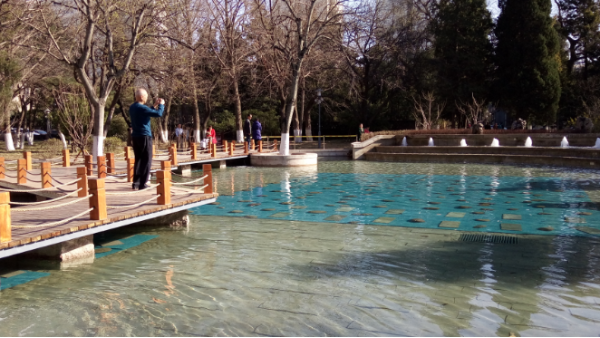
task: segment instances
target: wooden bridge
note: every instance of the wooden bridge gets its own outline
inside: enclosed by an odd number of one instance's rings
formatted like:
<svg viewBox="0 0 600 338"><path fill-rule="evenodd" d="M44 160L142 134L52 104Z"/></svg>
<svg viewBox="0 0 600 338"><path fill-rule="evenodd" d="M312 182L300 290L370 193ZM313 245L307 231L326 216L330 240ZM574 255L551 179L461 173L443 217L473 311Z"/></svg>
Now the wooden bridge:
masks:
<svg viewBox="0 0 600 338"><path fill-rule="evenodd" d="M178 150L174 144L165 151L154 151L152 169L157 182L148 189L132 191L131 186L134 160L132 148L126 147L121 154L108 153L94 160L91 155L85 155L83 162L71 162L69 150L63 150L63 158L33 161L30 152L23 152L23 158L15 161L5 161L0 157L0 258L38 249L134 223L170 214L215 201L218 194L213 193L212 166L206 162L246 158L251 152L276 151L276 142L263 148L262 142L248 151L247 147L236 149L235 143L225 143L221 146L211 145L209 150L198 150L195 144L189 144L186 150ZM173 181L171 170L181 165L203 164L203 177L181 182ZM11 194L24 193L37 195L37 202L25 202L11 201Z"/></svg>

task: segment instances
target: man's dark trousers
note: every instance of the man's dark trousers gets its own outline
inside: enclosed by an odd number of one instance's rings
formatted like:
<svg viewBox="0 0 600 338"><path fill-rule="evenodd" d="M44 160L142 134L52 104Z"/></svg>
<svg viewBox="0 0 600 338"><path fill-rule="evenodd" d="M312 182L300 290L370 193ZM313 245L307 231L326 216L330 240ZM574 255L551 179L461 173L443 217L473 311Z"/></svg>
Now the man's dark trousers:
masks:
<svg viewBox="0 0 600 338"><path fill-rule="evenodd" d="M150 173L152 161L153 144L151 136L132 136L134 154L135 158L133 184L133 189L142 189L147 188L146 184L150 179Z"/></svg>

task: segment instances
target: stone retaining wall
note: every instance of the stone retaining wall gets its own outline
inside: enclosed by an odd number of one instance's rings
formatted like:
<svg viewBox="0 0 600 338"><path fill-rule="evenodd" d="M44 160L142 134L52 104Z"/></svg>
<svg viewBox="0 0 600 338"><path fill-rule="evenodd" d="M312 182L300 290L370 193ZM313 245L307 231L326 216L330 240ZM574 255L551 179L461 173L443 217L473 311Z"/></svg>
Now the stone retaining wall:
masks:
<svg viewBox="0 0 600 338"><path fill-rule="evenodd" d="M395 140L397 145L401 144L403 137L407 137L407 142L409 146L427 146L430 137L433 138L434 145L439 146L459 146L462 139L465 139L469 146L489 146L494 138L498 139L501 146L523 146L527 137L531 137L534 147L559 147L564 136L566 136L571 146L588 147L594 146L597 138L600 138L600 134L546 134L532 133L531 135L523 134L507 134L485 135L463 135L459 134L449 135L427 135L423 134L415 135L396 135Z"/></svg>

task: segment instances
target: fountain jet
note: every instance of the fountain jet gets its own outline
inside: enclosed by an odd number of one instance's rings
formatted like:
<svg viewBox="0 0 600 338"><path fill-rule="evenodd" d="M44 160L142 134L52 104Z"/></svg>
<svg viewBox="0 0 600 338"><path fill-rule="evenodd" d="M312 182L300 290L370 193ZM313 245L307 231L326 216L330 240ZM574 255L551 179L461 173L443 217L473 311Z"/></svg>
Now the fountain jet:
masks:
<svg viewBox="0 0 600 338"><path fill-rule="evenodd" d="M569 147L569 143L566 137L567 136L563 137L562 141L561 142L561 148L567 148Z"/></svg>
<svg viewBox="0 0 600 338"><path fill-rule="evenodd" d="M461 147L466 147L468 146L465 139L461 139L460 144Z"/></svg>
<svg viewBox="0 0 600 338"><path fill-rule="evenodd" d="M600 138L597 138L596 141L594 148L600 148Z"/></svg>
<svg viewBox="0 0 600 338"><path fill-rule="evenodd" d="M528 136L525 142L525 147L532 147L532 139L529 137Z"/></svg>
<svg viewBox="0 0 600 338"><path fill-rule="evenodd" d="M430 137L429 139L428 146L434 146L434 142L432 138Z"/></svg>
<svg viewBox="0 0 600 338"><path fill-rule="evenodd" d="M403 137L401 145L405 147L406 145L407 147L407 142L406 137Z"/></svg>
<svg viewBox="0 0 600 338"><path fill-rule="evenodd" d="M493 147L498 147L500 146L499 141L498 139L494 138L490 146Z"/></svg>

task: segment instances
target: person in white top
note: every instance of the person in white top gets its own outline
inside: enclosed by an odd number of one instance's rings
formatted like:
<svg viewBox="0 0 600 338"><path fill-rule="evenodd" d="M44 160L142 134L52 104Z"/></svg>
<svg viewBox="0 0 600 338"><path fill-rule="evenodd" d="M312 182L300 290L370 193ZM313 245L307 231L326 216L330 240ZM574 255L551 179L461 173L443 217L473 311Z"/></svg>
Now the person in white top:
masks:
<svg viewBox="0 0 600 338"><path fill-rule="evenodd" d="M175 130L176 141L179 149L181 149L183 146L182 137L181 137L183 133L182 125L180 124L178 124L176 129Z"/></svg>

